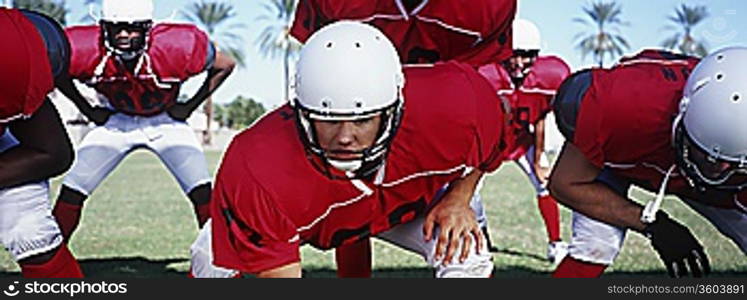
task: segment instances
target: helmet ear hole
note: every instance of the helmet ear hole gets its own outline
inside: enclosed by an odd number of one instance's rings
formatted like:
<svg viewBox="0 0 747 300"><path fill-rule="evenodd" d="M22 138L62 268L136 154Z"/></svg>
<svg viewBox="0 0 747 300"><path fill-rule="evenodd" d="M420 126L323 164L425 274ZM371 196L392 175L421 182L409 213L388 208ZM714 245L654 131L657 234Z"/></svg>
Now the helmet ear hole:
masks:
<svg viewBox="0 0 747 300"><path fill-rule="evenodd" d="M716 74L716 80L719 81L723 81L725 76L724 75L723 73L720 73Z"/></svg>
<svg viewBox="0 0 747 300"><path fill-rule="evenodd" d="M732 100L734 102L739 102L741 99L741 95L739 93L735 93L734 95L733 93Z"/></svg>

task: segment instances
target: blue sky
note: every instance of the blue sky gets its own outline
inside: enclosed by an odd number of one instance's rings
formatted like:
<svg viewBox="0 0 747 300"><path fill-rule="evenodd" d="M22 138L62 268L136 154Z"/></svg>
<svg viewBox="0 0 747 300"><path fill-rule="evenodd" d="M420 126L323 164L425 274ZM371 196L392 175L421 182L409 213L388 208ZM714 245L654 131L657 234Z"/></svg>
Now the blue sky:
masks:
<svg viewBox="0 0 747 300"><path fill-rule="evenodd" d="M711 16L697 27L694 33L697 37L705 39L711 50L728 45L747 45L747 1L739 0L625 0L621 2L623 10L622 18L630 25L620 29L631 45L630 54L642 48L656 46L671 33L663 29L667 22L666 16L674 14L674 9L683 3L707 5ZM238 13L237 21L246 24L247 28L239 34L244 36L244 46L247 57L247 66L233 74L216 94L214 98L216 102L228 102L240 95L252 97L270 107L280 105L283 92L282 61L266 59L259 55L254 42L264 26L255 19L265 11L261 4L267 0L236 0L230 2L234 4ZM531 20L540 28L543 37L544 53L552 53L560 56L570 64L574 70L593 64L590 58L582 62L581 56L575 48L573 39L576 34L587 29L584 25L571 21L576 17L583 17L582 7L589 4L591 0L520 0L519 17ZM184 8L194 1L180 0L156 0L156 19L167 19L176 11ZM76 25L83 16L88 14L89 9L83 6L84 0L67 0L66 5L70 11L67 23ZM199 83L191 82L185 91L193 89ZM433 0L437 1L461 1L468 3L476 0Z"/></svg>

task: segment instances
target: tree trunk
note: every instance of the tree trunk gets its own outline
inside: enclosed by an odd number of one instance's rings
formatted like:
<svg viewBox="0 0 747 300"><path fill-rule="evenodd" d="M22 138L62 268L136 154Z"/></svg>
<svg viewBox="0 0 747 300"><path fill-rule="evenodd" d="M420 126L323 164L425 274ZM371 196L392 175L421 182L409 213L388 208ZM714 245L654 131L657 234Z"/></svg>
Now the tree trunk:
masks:
<svg viewBox="0 0 747 300"><path fill-rule="evenodd" d="M212 100L212 96L211 96L206 99L204 106L204 112L206 116L206 129L203 135L203 144L206 145L211 145L212 143L212 135L211 126L213 115L213 109L212 105L213 101Z"/></svg>

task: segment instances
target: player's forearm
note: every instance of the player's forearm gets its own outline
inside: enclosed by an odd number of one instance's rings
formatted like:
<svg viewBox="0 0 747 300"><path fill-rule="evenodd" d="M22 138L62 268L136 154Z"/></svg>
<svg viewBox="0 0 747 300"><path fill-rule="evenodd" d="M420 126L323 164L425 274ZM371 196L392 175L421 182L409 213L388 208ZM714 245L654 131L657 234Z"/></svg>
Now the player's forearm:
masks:
<svg viewBox="0 0 747 300"><path fill-rule="evenodd" d="M539 165L541 160L542 154L545 150L545 120L541 118L535 125L535 139L534 143L535 147L534 159L535 165Z"/></svg>
<svg viewBox="0 0 747 300"><path fill-rule="evenodd" d="M634 202L617 194L602 182L575 182L566 187L560 188L553 186L550 189L552 195L561 203L576 211L594 219L613 225L621 227L630 228L641 232L645 226L640 220L642 211L642 207Z"/></svg>
<svg viewBox="0 0 747 300"><path fill-rule="evenodd" d="M456 180L451 183L449 189L448 193L453 195L457 195L460 197L450 197L450 199L461 199L458 201L466 201L467 206L476 190L478 184L484 174L484 172L475 168L471 173L464 177Z"/></svg>
<svg viewBox="0 0 747 300"><path fill-rule="evenodd" d="M56 86L66 97L72 101L82 114L89 117L93 110L93 108L88 101L80 92L75 85L70 77L65 76L56 80Z"/></svg>
<svg viewBox="0 0 747 300"><path fill-rule="evenodd" d="M587 216L612 225L640 230L644 229L644 225L640 220L642 207L622 195L618 194L605 184L596 180L602 170L586 159L582 152L571 143L566 142L555 166L548 186L551 193L559 202Z"/></svg>
<svg viewBox="0 0 747 300"><path fill-rule="evenodd" d="M10 123L9 130L18 141L18 146L0 153L0 188L5 188L25 183L40 181L60 174L66 171L72 163L74 156L72 146L56 109L49 100L45 100L35 114L27 119L18 120Z"/></svg>
<svg viewBox="0 0 747 300"><path fill-rule="evenodd" d="M11 149L0 154L0 189L3 189L28 183L41 181L62 174L68 169L72 162L72 153L62 155L27 147L19 146Z"/></svg>
<svg viewBox="0 0 747 300"><path fill-rule="evenodd" d="M217 56L216 61L212 68L208 72L207 77L200 88L192 98L185 103L192 112L217 90L234 70L236 64L232 59L220 53Z"/></svg>

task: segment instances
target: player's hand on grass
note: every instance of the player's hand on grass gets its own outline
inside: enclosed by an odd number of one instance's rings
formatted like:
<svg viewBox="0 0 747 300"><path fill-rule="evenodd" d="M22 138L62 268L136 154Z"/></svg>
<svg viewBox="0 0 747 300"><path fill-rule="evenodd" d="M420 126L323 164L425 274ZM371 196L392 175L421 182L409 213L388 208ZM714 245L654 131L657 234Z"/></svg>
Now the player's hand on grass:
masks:
<svg viewBox="0 0 747 300"><path fill-rule="evenodd" d="M183 122L187 120L193 111L188 107L186 105L180 104L176 104L172 106L167 110L167 113L172 119Z"/></svg>
<svg viewBox="0 0 747 300"><path fill-rule="evenodd" d="M443 258L443 264L450 264L460 244L462 245L459 255L459 261L462 262L466 260L472 247L475 247L478 253L484 243L484 238L477 222L475 214L470 206L468 201L462 200L460 196L447 192L443 199L430 210L426 216L423 230L427 242L437 237L436 251L435 256L436 260ZM435 226L439 227L438 237L434 236ZM473 238L477 244L473 246Z"/></svg>
<svg viewBox="0 0 747 300"><path fill-rule="evenodd" d="M655 221L647 226L644 232L650 239L653 246L666 266L670 276L676 278L685 277L689 274L695 277L702 277L710 273L710 266L708 258L704 251L702 246L690 230L681 224L674 220L670 219L666 213L660 211L657 215Z"/></svg>
<svg viewBox="0 0 747 300"><path fill-rule="evenodd" d="M97 126L101 126L105 124L113 113L111 110L101 107L94 107L87 115L86 113L86 117Z"/></svg>

